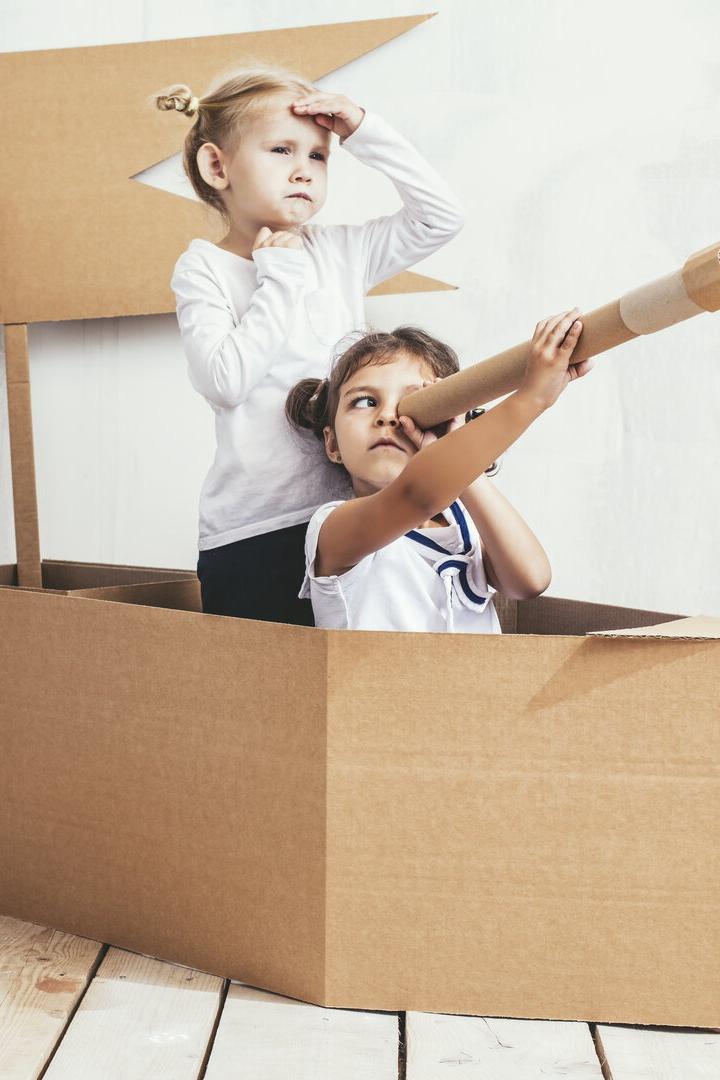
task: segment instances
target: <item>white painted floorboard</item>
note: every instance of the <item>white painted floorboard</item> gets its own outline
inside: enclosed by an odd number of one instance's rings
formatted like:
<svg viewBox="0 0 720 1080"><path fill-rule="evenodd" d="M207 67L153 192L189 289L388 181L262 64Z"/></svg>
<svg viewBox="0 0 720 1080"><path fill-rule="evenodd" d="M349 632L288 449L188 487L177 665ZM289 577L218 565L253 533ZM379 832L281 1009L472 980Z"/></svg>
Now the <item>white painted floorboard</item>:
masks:
<svg viewBox="0 0 720 1080"><path fill-rule="evenodd" d="M205 1080L398 1080L398 1018L396 1014L366 1012L321 1008L232 983L222 1013Z"/></svg>
<svg viewBox="0 0 720 1080"><path fill-rule="evenodd" d="M216 977L114 948L109 950L79 1007L46 1074L46 1080L197 1080L217 1014L224 981Z"/></svg>
<svg viewBox="0 0 720 1080"><path fill-rule="evenodd" d="M455 1077L465 1080L575 1080L602 1080L601 1070L588 1024L574 1022L502 1019L408 1012L406 1024L407 1061L406 1080L450 1080Z"/></svg>
<svg viewBox="0 0 720 1080"><path fill-rule="evenodd" d="M601 1052L603 1053L613 1080L720 1080L720 1031L660 1029L599 1025L597 1031Z"/></svg>

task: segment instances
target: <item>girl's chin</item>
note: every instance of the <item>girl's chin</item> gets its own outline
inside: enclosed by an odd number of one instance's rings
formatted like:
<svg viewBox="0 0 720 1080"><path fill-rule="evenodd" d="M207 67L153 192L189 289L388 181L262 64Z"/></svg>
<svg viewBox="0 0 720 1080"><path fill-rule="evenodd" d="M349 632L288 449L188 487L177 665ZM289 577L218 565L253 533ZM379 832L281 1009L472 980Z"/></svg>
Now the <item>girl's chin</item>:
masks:
<svg viewBox="0 0 720 1080"><path fill-rule="evenodd" d="M380 473L375 472L371 475L366 476L361 478L357 477L352 481L357 494L359 490L364 494L373 494L383 490L395 481L404 468L398 468L394 470L389 469Z"/></svg>

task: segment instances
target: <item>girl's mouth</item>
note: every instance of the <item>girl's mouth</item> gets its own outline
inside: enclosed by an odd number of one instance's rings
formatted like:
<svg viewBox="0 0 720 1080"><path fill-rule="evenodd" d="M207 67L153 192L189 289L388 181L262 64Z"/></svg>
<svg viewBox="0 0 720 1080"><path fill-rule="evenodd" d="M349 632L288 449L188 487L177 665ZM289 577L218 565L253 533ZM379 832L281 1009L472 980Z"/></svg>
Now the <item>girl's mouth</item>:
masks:
<svg viewBox="0 0 720 1080"><path fill-rule="evenodd" d="M380 439L370 446L370 450L381 447L392 447L404 453L406 452L403 447L393 440L389 439Z"/></svg>

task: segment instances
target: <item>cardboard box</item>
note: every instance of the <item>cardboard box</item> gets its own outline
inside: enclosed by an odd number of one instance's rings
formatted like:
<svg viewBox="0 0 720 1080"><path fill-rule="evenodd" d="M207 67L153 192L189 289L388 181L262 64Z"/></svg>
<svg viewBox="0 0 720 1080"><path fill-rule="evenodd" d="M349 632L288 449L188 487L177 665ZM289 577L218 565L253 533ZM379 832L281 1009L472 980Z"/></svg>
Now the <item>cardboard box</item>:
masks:
<svg viewBox="0 0 720 1080"><path fill-rule="evenodd" d="M0 783L3 793L0 911L325 1005L694 1026L720 1025L717 969L718 895L716 749L719 641L585 637L585 631L661 622L670 616L550 599L503 605L504 636L336 632L222 618L137 604L8 588L0 588L0 664L3 677ZM49 565L45 576L56 583L107 581L112 568ZM113 599L132 597L135 586L111 585Z"/></svg>

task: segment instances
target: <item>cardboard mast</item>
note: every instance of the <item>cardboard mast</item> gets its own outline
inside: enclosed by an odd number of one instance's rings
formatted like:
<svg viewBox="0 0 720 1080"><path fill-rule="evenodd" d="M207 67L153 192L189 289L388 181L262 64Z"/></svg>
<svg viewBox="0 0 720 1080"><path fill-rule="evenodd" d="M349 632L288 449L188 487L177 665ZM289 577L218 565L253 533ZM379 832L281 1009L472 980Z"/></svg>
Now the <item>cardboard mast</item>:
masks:
<svg viewBox="0 0 720 1080"><path fill-rule="evenodd" d="M18 583L23 586L42 587L33 437L27 328L23 325L11 325L4 327L6 376L11 466L16 543Z"/></svg>

